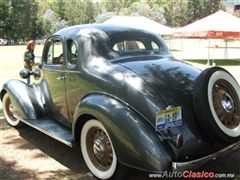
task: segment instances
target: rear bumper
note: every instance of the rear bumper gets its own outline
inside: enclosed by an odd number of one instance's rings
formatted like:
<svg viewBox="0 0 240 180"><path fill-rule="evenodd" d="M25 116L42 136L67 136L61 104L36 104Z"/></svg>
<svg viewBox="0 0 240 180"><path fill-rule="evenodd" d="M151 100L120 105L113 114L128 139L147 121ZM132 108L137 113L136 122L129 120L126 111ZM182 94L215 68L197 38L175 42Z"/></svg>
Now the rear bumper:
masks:
<svg viewBox="0 0 240 180"><path fill-rule="evenodd" d="M223 149L207 156L194 160L186 162L172 162L172 171L181 171L193 169L197 168L210 161L214 160L219 157L225 156L227 154L235 151L239 149L240 149L240 141L239 141L235 143L231 145L230 145Z"/></svg>

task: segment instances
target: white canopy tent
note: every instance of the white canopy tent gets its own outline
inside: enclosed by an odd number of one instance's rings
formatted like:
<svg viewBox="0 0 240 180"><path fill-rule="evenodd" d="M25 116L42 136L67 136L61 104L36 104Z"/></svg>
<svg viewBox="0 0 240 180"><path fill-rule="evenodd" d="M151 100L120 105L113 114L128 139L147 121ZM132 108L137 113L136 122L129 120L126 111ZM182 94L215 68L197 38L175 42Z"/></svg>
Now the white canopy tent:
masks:
<svg viewBox="0 0 240 180"><path fill-rule="evenodd" d="M234 16L223 11L219 11L217 12L212 14L204 18L178 29L174 32L174 36L180 38L193 38L208 39L209 41L208 56L208 60L209 62L210 43L210 39L223 39L225 42L225 57L227 60L227 40L230 39L240 38L240 18L238 18Z"/></svg>
<svg viewBox="0 0 240 180"><path fill-rule="evenodd" d="M178 29L174 32L174 36L178 37L205 38L219 38L223 39L232 38L239 38L240 36L240 18L238 18L234 16L223 11L219 11L217 12L197 21Z"/></svg>
<svg viewBox="0 0 240 180"><path fill-rule="evenodd" d="M107 24L113 24L126 26L151 31L160 35L173 35L173 29L169 27L156 22L143 16L114 16L102 23Z"/></svg>

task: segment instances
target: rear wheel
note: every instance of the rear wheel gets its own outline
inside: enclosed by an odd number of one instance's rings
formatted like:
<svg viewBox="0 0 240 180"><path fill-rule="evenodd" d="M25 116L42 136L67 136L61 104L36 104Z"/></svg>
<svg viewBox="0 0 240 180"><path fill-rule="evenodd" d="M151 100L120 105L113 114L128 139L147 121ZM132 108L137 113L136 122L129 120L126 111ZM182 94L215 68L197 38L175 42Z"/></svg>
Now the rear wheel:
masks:
<svg viewBox="0 0 240 180"><path fill-rule="evenodd" d="M207 135L212 139L219 142L231 143L236 141L240 139L240 88L238 84L234 78L227 71L223 69L218 67L213 67L215 68L205 69L199 77L196 84L196 87L194 96L195 110L197 112L198 120L201 126Z"/></svg>
<svg viewBox="0 0 240 180"><path fill-rule="evenodd" d="M121 177L125 174L123 170L125 167L118 163L116 154L110 138L105 128L101 122L95 119L91 119L85 123L82 129L81 136L81 146L82 154L87 166L89 169L93 174L95 176L100 179L118 179L121 175Z"/></svg>
<svg viewBox="0 0 240 180"><path fill-rule="evenodd" d="M18 119L14 116L15 113L14 112L10 97L9 96L7 93L3 96L2 105L3 103L3 113L6 120L8 124L16 128L19 128L23 126L24 124Z"/></svg>

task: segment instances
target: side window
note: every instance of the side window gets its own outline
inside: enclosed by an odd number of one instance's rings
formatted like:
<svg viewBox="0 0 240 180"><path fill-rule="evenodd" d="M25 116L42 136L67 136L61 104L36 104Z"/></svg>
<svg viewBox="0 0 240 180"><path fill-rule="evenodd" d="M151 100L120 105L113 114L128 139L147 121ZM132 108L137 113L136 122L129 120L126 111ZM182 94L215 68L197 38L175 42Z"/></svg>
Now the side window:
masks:
<svg viewBox="0 0 240 180"><path fill-rule="evenodd" d="M163 47L159 47L154 41L151 41L151 45L153 50L161 50L162 48Z"/></svg>
<svg viewBox="0 0 240 180"><path fill-rule="evenodd" d="M53 41L49 44L47 56L46 64L51 65L58 64L62 64L64 63L63 48L62 42L60 40L57 40Z"/></svg>
<svg viewBox="0 0 240 180"><path fill-rule="evenodd" d="M68 60L71 65L75 65L77 64L78 56L78 51L76 43L72 40L68 40L67 44L68 54Z"/></svg>
<svg viewBox="0 0 240 180"><path fill-rule="evenodd" d="M53 56L53 44L50 44L49 49L48 47L47 59L46 64L52 64Z"/></svg>

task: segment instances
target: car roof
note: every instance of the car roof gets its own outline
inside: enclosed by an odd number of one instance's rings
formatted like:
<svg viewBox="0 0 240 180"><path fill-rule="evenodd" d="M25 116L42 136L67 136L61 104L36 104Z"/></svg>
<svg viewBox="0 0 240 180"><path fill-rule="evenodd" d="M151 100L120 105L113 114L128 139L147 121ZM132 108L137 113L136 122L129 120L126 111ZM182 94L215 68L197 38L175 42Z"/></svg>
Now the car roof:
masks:
<svg viewBox="0 0 240 180"><path fill-rule="evenodd" d="M78 34L81 29L90 28L99 29L103 31L109 35L111 34L120 33L127 33L125 32L132 33L138 33L152 35L156 36L157 34L154 33L146 30L133 28L132 27L112 24L85 24L81 25L77 25L64 28L56 32L54 35L60 35L64 37L71 37L73 38L80 35Z"/></svg>

